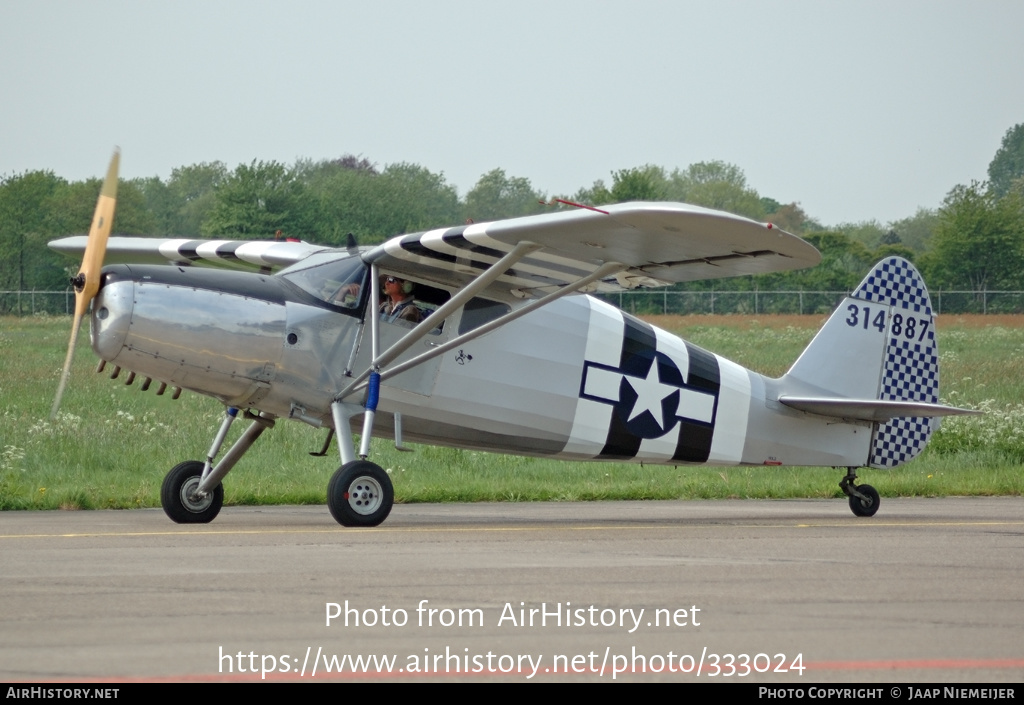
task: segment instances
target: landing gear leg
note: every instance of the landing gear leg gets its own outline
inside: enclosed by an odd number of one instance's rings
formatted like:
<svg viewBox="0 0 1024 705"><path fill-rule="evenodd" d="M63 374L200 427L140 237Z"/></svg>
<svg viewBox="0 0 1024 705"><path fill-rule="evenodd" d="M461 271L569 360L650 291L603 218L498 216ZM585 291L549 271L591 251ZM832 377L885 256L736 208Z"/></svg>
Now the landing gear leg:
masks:
<svg viewBox="0 0 1024 705"><path fill-rule="evenodd" d="M212 521L220 511L223 500L223 489L221 481L265 430L274 426L274 418L246 412L244 416L253 422L216 466L212 466L213 459L219 450L234 417L235 409L228 409L227 415L212 445L206 462L187 461L176 466L166 476L161 489L161 502L165 512L175 523L206 523Z"/></svg>
<svg viewBox="0 0 1024 705"><path fill-rule="evenodd" d="M855 467L847 467L847 474L839 483L840 487L849 498L850 507L855 516L866 517L871 517L878 511L880 500L878 492L871 485L855 485L856 476Z"/></svg>
<svg viewBox="0 0 1024 705"><path fill-rule="evenodd" d="M338 439L342 465L331 478L327 490L327 503L333 517L344 526L377 526L387 518L393 506L394 494L392 482L386 471L366 459L369 452L369 441L373 424L373 412L376 406L376 393L364 411L365 415L361 445L358 460L351 435L350 420L359 410L341 402L333 402L332 414L335 425L335 434Z"/></svg>
<svg viewBox="0 0 1024 705"><path fill-rule="evenodd" d="M369 307L371 312L370 321L372 366L368 377L367 394L363 411L364 416L358 460L351 436L351 419L357 409L342 402L340 394L332 404L331 408L342 464L330 480L327 490L327 502L332 515L342 526L377 526L386 519L392 508L394 496L393 486L387 473L379 466L367 460L379 396L381 377L379 369L380 351L379 322L375 313L379 307L379 287L372 286ZM378 281L377 265L371 264L371 283Z"/></svg>

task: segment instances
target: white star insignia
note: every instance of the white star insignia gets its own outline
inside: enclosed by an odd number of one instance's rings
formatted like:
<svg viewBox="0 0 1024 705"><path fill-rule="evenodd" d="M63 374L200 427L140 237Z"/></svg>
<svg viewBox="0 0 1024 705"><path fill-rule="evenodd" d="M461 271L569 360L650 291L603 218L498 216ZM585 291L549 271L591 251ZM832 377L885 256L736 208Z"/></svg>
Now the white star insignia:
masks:
<svg viewBox="0 0 1024 705"><path fill-rule="evenodd" d="M647 376L643 379L626 375L627 381L637 394L637 398L627 422L631 421L646 411L651 413L659 428L664 428L664 421L662 407L662 401L674 392L678 391L677 387L664 384L660 381L657 360L653 360Z"/></svg>

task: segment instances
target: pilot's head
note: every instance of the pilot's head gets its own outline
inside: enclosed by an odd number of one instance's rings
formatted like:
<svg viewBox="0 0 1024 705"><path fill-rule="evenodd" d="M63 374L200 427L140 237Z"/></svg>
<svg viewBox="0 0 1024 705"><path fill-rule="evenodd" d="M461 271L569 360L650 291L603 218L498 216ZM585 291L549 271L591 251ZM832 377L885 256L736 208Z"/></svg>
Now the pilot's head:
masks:
<svg viewBox="0 0 1024 705"><path fill-rule="evenodd" d="M381 278L384 292L390 296L394 293L399 293L403 295L407 295L411 293L414 287L414 283L392 276L385 276Z"/></svg>

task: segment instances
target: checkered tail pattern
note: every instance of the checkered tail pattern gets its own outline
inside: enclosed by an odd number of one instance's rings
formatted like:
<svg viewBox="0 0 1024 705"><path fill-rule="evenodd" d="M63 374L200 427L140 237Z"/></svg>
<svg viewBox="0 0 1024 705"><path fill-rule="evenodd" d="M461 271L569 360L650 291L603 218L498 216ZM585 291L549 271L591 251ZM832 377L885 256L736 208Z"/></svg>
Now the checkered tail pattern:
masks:
<svg viewBox="0 0 1024 705"><path fill-rule="evenodd" d="M935 323L932 306L922 277L911 263L899 257L890 257L878 263L852 295L857 298L891 307L887 330L887 343L879 397L883 400L907 400L937 403L939 386L938 353L935 334ZM893 468L910 460L921 452L938 424L935 418L895 418L886 423L876 424L868 464L877 468Z"/></svg>

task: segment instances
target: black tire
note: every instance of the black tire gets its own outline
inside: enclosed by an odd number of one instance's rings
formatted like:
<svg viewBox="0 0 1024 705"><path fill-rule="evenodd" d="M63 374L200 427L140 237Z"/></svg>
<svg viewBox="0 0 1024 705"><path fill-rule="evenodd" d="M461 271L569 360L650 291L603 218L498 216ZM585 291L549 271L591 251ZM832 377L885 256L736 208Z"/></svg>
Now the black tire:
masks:
<svg viewBox="0 0 1024 705"><path fill-rule="evenodd" d="M194 461L185 461L172 468L164 479L161 490L161 501L164 511L171 520L179 524L190 523L209 523L217 516L223 505L223 485L219 483L212 493L200 500L189 498L199 484L204 466L204 462Z"/></svg>
<svg viewBox="0 0 1024 705"><path fill-rule="evenodd" d="M866 496L868 500L863 500L855 496L849 497L850 508L855 515L861 517L871 517L878 511L880 500L878 492L871 485L857 485L856 490Z"/></svg>
<svg viewBox="0 0 1024 705"><path fill-rule="evenodd" d="M379 525L386 519L392 508L394 496L393 486L387 473L376 464L363 460L356 460L344 465L336 471L329 482L327 490L327 502L331 513L337 522L344 526L370 527Z"/></svg>

